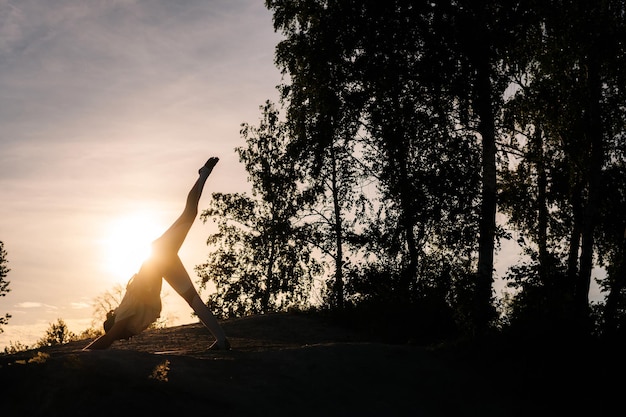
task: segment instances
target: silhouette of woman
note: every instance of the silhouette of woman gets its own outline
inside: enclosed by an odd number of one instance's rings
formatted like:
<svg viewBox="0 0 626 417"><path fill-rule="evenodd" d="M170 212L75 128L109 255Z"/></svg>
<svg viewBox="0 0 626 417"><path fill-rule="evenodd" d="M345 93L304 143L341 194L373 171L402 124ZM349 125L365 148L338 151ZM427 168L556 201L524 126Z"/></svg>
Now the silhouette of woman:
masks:
<svg viewBox="0 0 626 417"><path fill-rule="evenodd" d="M200 170L198 178L188 194L184 211L165 233L152 243L152 254L141 266L139 270L131 279L127 285L125 294L119 306L108 314L104 324L105 334L99 337L83 349L107 349L115 340L124 339L140 333L152 324L160 316L161 308L160 292L163 277L174 290L186 300L203 324L212 334L216 340L209 348L227 350L231 348L223 330L214 316L201 299L179 257L178 252L198 213L198 205L205 183L219 159L212 156Z"/></svg>

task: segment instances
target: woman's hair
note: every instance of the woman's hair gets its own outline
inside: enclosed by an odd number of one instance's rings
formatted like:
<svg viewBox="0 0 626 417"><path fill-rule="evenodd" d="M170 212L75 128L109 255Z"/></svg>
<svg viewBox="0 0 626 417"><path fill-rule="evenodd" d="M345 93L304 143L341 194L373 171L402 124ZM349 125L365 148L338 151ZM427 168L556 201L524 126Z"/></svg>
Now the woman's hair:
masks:
<svg viewBox="0 0 626 417"><path fill-rule="evenodd" d="M103 325L105 332L106 333L112 328L115 321L115 310L110 310L107 314L104 322Z"/></svg>

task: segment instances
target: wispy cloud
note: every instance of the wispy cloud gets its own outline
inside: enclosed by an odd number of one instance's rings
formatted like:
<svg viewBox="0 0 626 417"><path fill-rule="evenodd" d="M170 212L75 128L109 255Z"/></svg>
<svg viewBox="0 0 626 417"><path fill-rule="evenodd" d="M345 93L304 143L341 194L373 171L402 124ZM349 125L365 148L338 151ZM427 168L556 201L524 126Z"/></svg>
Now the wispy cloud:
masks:
<svg viewBox="0 0 626 417"><path fill-rule="evenodd" d="M33 302L27 301L25 302L21 302L16 304L16 307L21 308L28 309L39 308L43 308L55 310L57 309L57 307L52 305L45 304L38 302Z"/></svg>
<svg viewBox="0 0 626 417"><path fill-rule="evenodd" d="M20 9L9 0L0 0L0 54L11 52L13 45L21 39L22 35L22 26L24 23L24 18Z"/></svg>
<svg viewBox="0 0 626 417"><path fill-rule="evenodd" d="M87 309L92 307L91 304L84 302L73 302L71 303L70 304L72 309Z"/></svg>

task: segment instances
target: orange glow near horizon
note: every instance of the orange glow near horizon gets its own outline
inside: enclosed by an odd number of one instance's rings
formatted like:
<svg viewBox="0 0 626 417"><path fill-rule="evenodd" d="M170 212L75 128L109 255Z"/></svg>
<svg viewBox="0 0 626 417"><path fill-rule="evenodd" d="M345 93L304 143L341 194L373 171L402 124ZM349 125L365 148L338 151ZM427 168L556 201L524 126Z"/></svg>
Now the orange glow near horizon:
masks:
<svg viewBox="0 0 626 417"><path fill-rule="evenodd" d="M138 212L119 216L111 222L106 229L103 241L103 254L106 272L112 274L111 280L124 284L139 268L141 264L150 254L152 241L163 233L162 226L158 225L154 218L146 213Z"/></svg>

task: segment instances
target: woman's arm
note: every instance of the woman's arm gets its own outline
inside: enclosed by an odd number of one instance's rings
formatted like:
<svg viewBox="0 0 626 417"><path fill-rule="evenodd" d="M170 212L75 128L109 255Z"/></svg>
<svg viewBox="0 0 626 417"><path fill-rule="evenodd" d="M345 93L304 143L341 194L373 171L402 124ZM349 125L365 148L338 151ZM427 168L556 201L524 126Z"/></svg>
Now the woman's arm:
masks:
<svg viewBox="0 0 626 417"><path fill-rule="evenodd" d="M133 335L127 330L126 325L130 317L115 322L111 329L103 335L96 339L82 350L97 350L106 349L112 345L116 340L128 338Z"/></svg>

